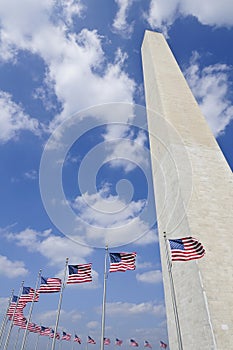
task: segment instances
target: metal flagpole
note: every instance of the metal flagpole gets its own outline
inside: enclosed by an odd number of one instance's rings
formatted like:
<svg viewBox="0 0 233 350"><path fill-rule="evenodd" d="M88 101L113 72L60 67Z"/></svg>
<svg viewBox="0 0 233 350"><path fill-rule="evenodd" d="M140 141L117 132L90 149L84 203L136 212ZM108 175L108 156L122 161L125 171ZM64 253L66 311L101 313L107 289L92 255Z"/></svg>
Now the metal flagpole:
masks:
<svg viewBox="0 0 233 350"><path fill-rule="evenodd" d="M68 260L70 259L66 258L66 260L64 274L63 282L61 288L59 301L58 305L57 316L56 323L54 331L54 336L52 344L51 350L53 350L55 349L56 337L58 326L60 316L61 304L62 304L63 292L65 287L66 271L67 273Z"/></svg>
<svg viewBox="0 0 233 350"><path fill-rule="evenodd" d="M101 345L100 350L104 350L104 344L105 326L105 315L106 297L106 290L107 272L107 261L108 251L108 247L106 244L105 251L105 256L104 273L104 278L103 295L102 312L102 320L101 337Z"/></svg>
<svg viewBox="0 0 233 350"><path fill-rule="evenodd" d="M50 341L50 337L49 335L47 345L46 349L48 350Z"/></svg>
<svg viewBox="0 0 233 350"><path fill-rule="evenodd" d="M18 340L20 331L20 327L19 326L17 333L16 342L15 340L14 350L16 350L18 344Z"/></svg>
<svg viewBox="0 0 233 350"><path fill-rule="evenodd" d="M26 344L26 340L28 333L28 326L31 320L32 313L35 299L36 295L36 294L40 280L41 276L41 271L42 271L40 268L38 275L34 291L33 298L31 303L28 317L26 325L26 327L23 338L21 346L21 350L24 350Z"/></svg>
<svg viewBox="0 0 233 350"><path fill-rule="evenodd" d="M5 331L5 330L4 328L4 332L1 339L0 340L0 349L1 349L4 338L5 333L4 335ZM9 317L6 322L6 323L5 327L6 329L8 322L9 324L10 319L9 321Z"/></svg>
<svg viewBox="0 0 233 350"><path fill-rule="evenodd" d="M1 339L4 334L6 325L8 320L8 316L7 315L10 305L11 304L14 292L14 289L13 289L10 297L9 298L8 302L8 306L7 306L4 318L1 325L0 334L0 348L1 346Z"/></svg>
<svg viewBox="0 0 233 350"><path fill-rule="evenodd" d="M174 284L172 273L172 263L169 257L168 249L167 244L166 232L164 232L165 247L166 253L167 265L168 269L171 292L173 308L175 319L176 329L177 333L178 347L179 350L183 350L182 340L180 326L178 313L176 299Z"/></svg>
<svg viewBox="0 0 233 350"><path fill-rule="evenodd" d="M33 350L37 350L39 341L40 333L38 333L37 342L36 340L35 349Z"/></svg>
<svg viewBox="0 0 233 350"><path fill-rule="evenodd" d="M16 311L18 305L19 299L22 293L23 289L24 281L22 281L21 286L19 291L19 295L14 310L11 321L8 331L7 337L5 342L4 349L2 350L7 350L8 346L11 333L13 326L14 319Z"/></svg>

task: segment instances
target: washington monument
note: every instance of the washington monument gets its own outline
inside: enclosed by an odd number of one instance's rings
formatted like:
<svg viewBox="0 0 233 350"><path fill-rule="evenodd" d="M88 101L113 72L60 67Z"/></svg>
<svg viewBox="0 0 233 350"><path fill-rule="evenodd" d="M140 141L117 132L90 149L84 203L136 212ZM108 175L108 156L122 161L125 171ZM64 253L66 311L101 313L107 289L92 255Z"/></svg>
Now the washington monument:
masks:
<svg viewBox="0 0 233 350"><path fill-rule="evenodd" d="M193 95L167 43L162 34L146 31L142 47L142 57L151 153L152 171L160 245L170 349L199 350L220 350L233 349L233 179L232 172L207 124ZM174 261L172 265L172 270L182 346L179 344L172 300L172 293L166 261L164 231L168 239L192 236L200 240L206 251L205 256L200 259L186 262Z"/></svg>

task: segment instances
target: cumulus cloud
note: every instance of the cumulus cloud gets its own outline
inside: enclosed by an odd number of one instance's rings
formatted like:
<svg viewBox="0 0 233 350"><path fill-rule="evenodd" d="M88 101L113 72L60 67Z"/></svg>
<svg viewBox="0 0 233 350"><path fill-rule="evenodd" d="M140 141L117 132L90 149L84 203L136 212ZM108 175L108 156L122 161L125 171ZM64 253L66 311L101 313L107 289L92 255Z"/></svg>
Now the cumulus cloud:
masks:
<svg viewBox="0 0 233 350"><path fill-rule="evenodd" d="M49 310L42 313L37 314L37 318L39 321L40 322L44 324L54 325L56 319L57 311L58 310ZM63 309L61 309L60 314L60 318L61 318L63 322L68 321L74 323L78 321L82 318L82 314L78 312L76 311L78 310L67 311Z"/></svg>
<svg viewBox="0 0 233 350"><path fill-rule="evenodd" d="M117 13L113 22L113 30L119 34L126 38L130 37L133 31L133 23L128 23L127 20L127 16L131 6L132 6L133 2L133 0L115 0L116 5L117 3L118 9Z"/></svg>
<svg viewBox="0 0 233 350"><path fill-rule="evenodd" d="M176 19L181 16L193 16L197 18L199 22L205 25L220 27L232 27L233 23L232 10L233 12L233 3L227 0L224 0L220 2L216 0L212 1L212 0L201 1L201 0L194 1L190 0L170 0L166 1L160 0L151 0L148 14L145 15L145 19L146 17L152 29L159 29L163 31L166 36L168 29Z"/></svg>
<svg viewBox="0 0 233 350"><path fill-rule="evenodd" d="M27 130L35 134L39 134L39 122L35 119L30 117L26 114L21 106L17 104L12 100L12 96L8 93L0 90L0 117L1 121L0 126L0 143L4 143L10 140L10 139L14 139L18 137L19 133L23 130Z"/></svg>
<svg viewBox="0 0 233 350"><path fill-rule="evenodd" d="M228 75L231 68L224 64L217 64L208 66L201 69L198 59L199 59L198 53L194 53L189 66L184 73L191 89L198 102L201 109L212 131L217 138L224 130L225 128L233 118L233 107L231 104L230 98L228 98L230 89L230 83Z"/></svg>
<svg viewBox="0 0 233 350"><path fill-rule="evenodd" d="M115 142L110 142L106 143L106 150L107 156L106 154L105 162L110 162L111 167L115 168L120 167L127 173L133 170L138 166L144 169L144 170L149 168L149 151L146 145L148 141L146 134L142 131L139 131L136 136L129 128L129 133L123 137L119 139L115 140ZM110 139L109 135L105 138L109 141ZM111 128L109 128L111 134L112 133ZM126 129L124 132L126 133Z"/></svg>
<svg viewBox="0 0 233 350"><path fill-rule="evenodd" d="M78 244L65 237L55 235L51 233L51 230L46 230L42 232L37 231L29 228L17 233L13 233L9 232L4 235L8 240L12 241L19 246L27 248L29 252L38 252L43 256L48 259L50 265L60 267L64 266L65 261L66 257L70 257L70 263L85 263L87 257L92 253L92 249L88 247L78 245Z"/></svg>
<svg viewBox="0 0 233 350"><path fill-rule="evenodd" d="M9 260L6 256L0 255L0 275L1 275L8 278L14 278L20 276L25 276L28 272L28 271L25 267L25 266L24 262L20 261L13 261Z"/></svg>
<svg viewBox="0 0 233 350"><path fill-rule="evenodd" d="M148 283L152 283L153 284L158 283L162 281L162 272L159 270L151 270L153 271L148 271L140 274L136 274L136 279L140 282Z"/></svg>
<svg viewBox="0 0 233 350"><path fill-rule="evenodd" d="M146 200L140 200L136 201L132 200L128 202L116 195L112 195L109 191L104 188L93 194L84 193L82 196L78 196L73 204L73 208L77 211L77 220L79 231L83 233L83 240L93 245L104 246L107 244L110 246L117 246L133 242L141 245L157 241L156 233L150 227L148 223L141 219L140 215L146 204Z"/></svg>
<svg viewBox="0 0 233 350"><path fill-rule="evenodd" d="M155 304L157 303L150 301L152 302L144 302L136 304L136 303L121 302L107 303L106 306L106 311L109 316L122 315L126 315L131 316L129 315L151 314L157 316L163 316L165 313L165 308L163 304Z"/></svg>
<svg viewBox="0 0 233 350"><path fill-rule="evenodd" d="M96 321L91 321L87 323L87 327L90 329L94 329L94 330L99 328L99 323Z"/></svg>
<svg viewBox="0 0 233 350"><path fill-rule="evenodd" d="M3 0L0 6L1 27L0 32L2 51L2 58L16 60L17 54L20 50L28 51L42 58L46 68L45 72L44 83L56 96L61 105L61 113L57 116L51 125L52 129L59 123L74 113L88 107L109 102L133 102L133 96L135 89L135 83L124 70L124 62L119 57L119 51L117 50L115 58L112 62L107 61L102 46L102 38L97 31L84 29L79 33L72 32L72 28L68 28L71 19L76 15L80 16L83 11L81 2L68 1L57 2L46 0L38 2L21 1L19 8L17 1L9 2ZM56 5L58 6L60 17L53 16ZM110 114L107 120L111 121Z"/></svg>

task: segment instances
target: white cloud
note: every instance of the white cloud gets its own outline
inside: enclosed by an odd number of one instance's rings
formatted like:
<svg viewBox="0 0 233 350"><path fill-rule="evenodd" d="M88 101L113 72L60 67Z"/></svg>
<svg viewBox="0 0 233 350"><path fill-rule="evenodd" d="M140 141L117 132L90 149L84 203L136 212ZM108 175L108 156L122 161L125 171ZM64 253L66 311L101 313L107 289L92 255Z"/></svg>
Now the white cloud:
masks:
<svg viewBox="0 0 233 350"><path fill-rule="evenodd" d="M28 271L25 267L25 266L24 262L20 261L13 261L9 260L6 256L0 255L0 275L1 275L8 278L14 278L20 276L25 276L28 272Z"/></svg>
<svg viewBox="0 0 233 350"><path fill-rule="evenodd" d="M115 140L115 142L110 142L106 143L106 149L107 155L104 162L110 162L110 165L114 168L118 167L122 167L126 173L127 173L133 170L138 166L144 169L148 169L149 165L149 151L146 146L147 138L146 134L142 131L139 131L135 137L134 133L130 133L119 139ZM107 136L107 140L109 141L111 137ZM112 132L110 127L110 132L112 137ZM123 131L126 133L126 130Z"/></svg>
<svg viewBox="0 0 233 350"><path fill-rule="evenodd" d="M166 37L168 29L174 21L176 17L179 0L170 0L166 1L160 0L151 0L149 8L149 13L144 15L151 27L153 29L159 29L163 32Z"/></svg>
<svg viewBox="0 0 233 350"><path fill-rule="evenodd" d="M101 189L100 191L93 194L86 193L81 196L77 197L73 206L77 212L77 225L82 236L83 241L88 242L93 246L104 246L107 244L110 246L117 246L133 242L142 245L157 241L156 233L150 229L149 224L140 218L140 215L143 211L147 201L141 200L135 201L131 200L128 202L116 196L111 195L106 189Z"/></svg>
<svg viewBox="0 0 233 350"><path fill-rule="evenodd" d="M115 0L116 3L118 7L118 11L115 18L113 23L113 27L114 31L120 34L124 37L129 38L131 35L133 31L133 27L134 27L133 23L130 23L130 25L127 21L127 16L131 6L132 6L133 2L133 0Z"/></svg>
<svg viewBox="0 0 233 350"><path fill-rule="evenodd" d="M146 17L152 29L161 29L164 33L166 35L169 28L175 20L177 18L180 16L188 16L190 15L196 17L200 23L207 25L219 27L223 26L226 27L232 27L233 23L233 18L232 14L233 8L233 3L228 0L224 0L220 2L217 0L209 0L203 1L199 0L195 1L191 0L170 0L166 1L160 0L151 0L148 14L145 15L145 19Z"/></svg>
<svg viewBox="0 0 233 350"><path fill-rule="evenodd" d="M154 302L143 302L138 304L134 303L120 302L116 302L112 303L107 303L106 306L106 311L109 316L122 315L137 315L144 314L142 315L148 314L152 314L156 316L163 316L165 313L165 308L163 304L157 304Z"/></svg>
<svg viewBox="0 0 233 350"><path fill-rule="evenodd" d="M76 17L80 17L82 16L85 9L85 7L80 0L60 0L60 5L63 10L63 14L64 16L65 22L72 26L73 23L73 18Z"/></svg>
<svg viewBox="0 0 233 350"><path fill-rule="evenodd" d="M160 283L162 280L162 272L159 270L153 270L151 271L145 272L140 274L136 274L136 279L140 282L156 284L154 283Z"/></svg>
<svg viewBox="0 0 233 350"><path fill-rule="evenodd" d="M1 119L0 128L0 142L4 143L8 141L13 138L17 138L21 130L27 130L35 134L39 134L39 124L37 120L29 117L25 112L24 114L23 108L12 100L12 96L8 93L0 91L0 121Z"/></svg>
<svg viewBox="0 0 233 350"><path fill-rule="evenodd" d="M96 321L91 321L87 323L87 327L90 329L98 329L99 327L99 323Z"/></svg>
<svg viewBox="0 0 233 350"><path fill-rule="evenodd" d="M39 232L29 228L28 228L18 233L6 233L5 236L8 240L12 241L18 245L18 246L25 247L31 252L37 252L49 260L49 264L53 266L57 266L61 268L64 266L66 257L69 257L69 263L72 264L81 263L81 264L86 262L86 258L92 253L92 249L88 247L79 245L75 242L65 237L58 236L51 233L51 230L46 230L42 232Z"/></svg>
<svg viewBox="0 0 233 350"><path fill-rule="evenodd" d="M37 315L36 319L37 318L39 322L44 324L48 324L51 326L55 324L56 316L57 314L57 310L49 310ZM63 322L68 321L74 323L78 321L82 318L82 314L78 313L77 310L67 311L63 309L61 309L60 314L60 320L61 318Z"/></svg>
<svg viewBox="0 0 233 350"><path fill-rule="evenodd" d="M28 171L24 173L24 177L29 180L33 180L37 179L38 175L36 170L31 170L29 171Z"/></svg>
<svg viewBox="0 0 233 350"><path fill-rule="evenodd" d="M201 70L198 60L198 54L194 53L190 66L185 72L186 78L195 97L196 97L200 107L211 129L215 136L221 135L225 128L233 118L233 107L230 100L228 97L230 89L230 83L228 79L228 74L231 68L224 64L217 64L205 67Z"/></svg>
<svg viewBox="0 0 233 350"><path fill-rule="evenodd" d="M84 28L81 32L77 34L67 30L67 26L69 21L74 14L80 15L81 9L81 2L76 3L73 1L59 3L60 14L61 13L66 13L65 18L59 16L55 19L54 12L54 6L59 5L56 2L49 0L34 2L22 0L19 7L17 1L2 1L0 5L1 29L1 44L5 49L2 56L6 59L12 58L16 59L17 52L20 50L26 50L41 57L46 65L46 74L44 82L56 95L62 106L62 113L56 117L56 123L51 125L52 128L58 123L78 111L91 106L112 102L133 102L133 95L135 91L135 83L124 70L124 63L119 57L119 51L116 52L116 60L113 62L107 62L102 46L102 38L95 29L91 31ZM108 122L113 116L108 115Z"/></svg>

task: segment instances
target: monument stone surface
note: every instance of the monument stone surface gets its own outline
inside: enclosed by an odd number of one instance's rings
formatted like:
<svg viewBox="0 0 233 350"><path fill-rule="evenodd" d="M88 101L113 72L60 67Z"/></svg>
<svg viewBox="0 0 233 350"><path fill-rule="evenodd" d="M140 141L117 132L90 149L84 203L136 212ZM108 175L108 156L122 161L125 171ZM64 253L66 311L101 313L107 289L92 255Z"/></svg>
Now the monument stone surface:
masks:
<svg viewBox="0 0 233 350"><path fill-rule="evenodd" d="M184 262L172 262L172 269L183 348L185 350L217 350L233 349L233 179L232 172L208 125L163 35L146 30L142 46L142 56L145 92L151 153L152 171L159 236L168 328L170 350L178 350L178 344L165 251L165 241L162 234L166 232L167 238L178 238L192 236L200 240L206 251L205 257L197 260Z"/></svg>

